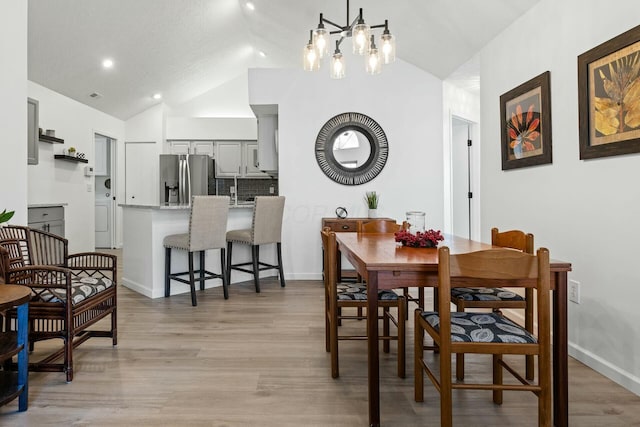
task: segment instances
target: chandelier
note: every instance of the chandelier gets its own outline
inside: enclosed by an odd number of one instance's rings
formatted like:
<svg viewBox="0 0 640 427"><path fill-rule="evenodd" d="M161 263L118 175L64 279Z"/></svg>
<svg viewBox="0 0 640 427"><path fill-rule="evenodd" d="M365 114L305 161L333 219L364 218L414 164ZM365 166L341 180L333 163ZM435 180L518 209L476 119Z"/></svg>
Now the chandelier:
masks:
<svg viewBox="0 0 640 427"><path fill-rule="evenodd" d="M347 0L346 26L341 26L327 19L320 13L318 28L310 31L310 38L304 49L303 57L304 63L304 70L311 71L319 70L322 59L328 56L329 45L331 35L339 35L339 39L335 41L335 50L331 59L330 74L333 79L340 79L345 77L345 63L340 47L341 43L348 37L352 38L353 53L365 56L365 64L366 72L373 75L381 72L382 63L389 64L395 60L395 38L388 30L388 19L383 24L370 26L364 22L362 7L358 15L350 24L349 13L349 0ZM384 27L379 43L381 48L378 48L371 30ZM336 29L331 32L325 28L325 23Z"/></svg>

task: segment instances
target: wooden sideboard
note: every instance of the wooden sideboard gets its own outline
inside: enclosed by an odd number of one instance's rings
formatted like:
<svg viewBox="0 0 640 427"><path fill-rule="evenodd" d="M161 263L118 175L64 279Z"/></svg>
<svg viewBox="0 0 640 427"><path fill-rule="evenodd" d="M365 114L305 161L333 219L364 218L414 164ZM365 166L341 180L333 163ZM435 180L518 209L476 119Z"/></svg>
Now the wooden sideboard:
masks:
<svg viewBox="0 0 640 427"><path fill-rule="evenodd" d="M392 220L394 219L385 217L381 218L369 218L365 217L351 218L346 218L326 217L322 219L322 224L321 229L327 227L336 233L345 232L358 232L358 223L365 222L387 220ZM338 257L338 281L358 281L358 274L352 269L342 269L341 264L342 264L341 257ZM323 263L323 271L324 269L324 261Z"/></svg>

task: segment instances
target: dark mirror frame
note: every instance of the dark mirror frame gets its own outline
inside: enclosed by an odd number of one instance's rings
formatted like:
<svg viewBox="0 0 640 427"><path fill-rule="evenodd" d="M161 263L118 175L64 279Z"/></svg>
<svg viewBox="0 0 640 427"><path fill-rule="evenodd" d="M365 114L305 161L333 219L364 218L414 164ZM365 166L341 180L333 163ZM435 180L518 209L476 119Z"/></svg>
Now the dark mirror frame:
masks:
<svg viewBox="0 0 640 427"><path fill-rule="evenodd" d="M388 141L386 135L379 124L371 118L363 114L354 112L348 112L334 116L325 123L318 133L315 146L315 153L316 159L322 171L332 180L344 185L359 185L371 181L381 172L385 165L388 157ZM333 149L335 137L349 130L360 132L367 138L371 146L371 151L367 160L360 166L356 168L347 168L341 165L335 158L333 154Z"/></svg>

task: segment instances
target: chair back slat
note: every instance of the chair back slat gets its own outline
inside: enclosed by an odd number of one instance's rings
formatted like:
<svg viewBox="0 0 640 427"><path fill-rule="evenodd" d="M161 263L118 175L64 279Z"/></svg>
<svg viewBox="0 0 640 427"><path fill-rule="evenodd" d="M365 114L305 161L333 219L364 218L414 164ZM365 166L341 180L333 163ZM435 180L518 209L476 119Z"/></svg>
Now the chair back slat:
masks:
<svg viewBox="0 0 640 427"><path fill-rule="evenodd" d="M530 254L534 254L534 236L530 233L525 233L519 230L512 230L501 232L496 228L492 228L491 232L492 234L492 245L508 248L516 249Z"/></svg>

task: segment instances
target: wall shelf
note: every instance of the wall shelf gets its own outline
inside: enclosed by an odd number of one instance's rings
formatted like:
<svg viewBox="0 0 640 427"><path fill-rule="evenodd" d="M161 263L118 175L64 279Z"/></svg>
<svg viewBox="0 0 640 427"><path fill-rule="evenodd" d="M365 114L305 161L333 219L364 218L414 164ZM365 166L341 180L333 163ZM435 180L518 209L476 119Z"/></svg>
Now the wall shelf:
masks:
<svg viewBox="0 0 640 427"><path fill-rule="evenodd" d="M39 141L43 142L52 143L57 143L64 144L64 140L62 139L51 136L49 136L45 134L40 134L39 137Z"/></svg>
<svg viewBox="0 0 640 427"><path fill-rule="evenodd" d="M71 162L88 163L88 160L86 159L64 155L54 155L54 158L60 160L70 161Z"/></svg>

